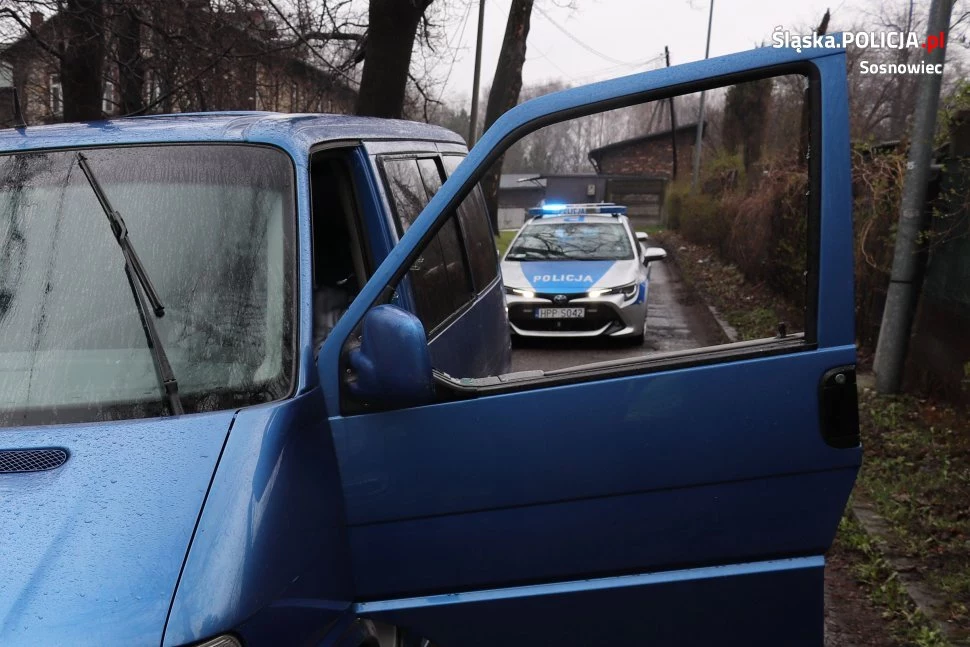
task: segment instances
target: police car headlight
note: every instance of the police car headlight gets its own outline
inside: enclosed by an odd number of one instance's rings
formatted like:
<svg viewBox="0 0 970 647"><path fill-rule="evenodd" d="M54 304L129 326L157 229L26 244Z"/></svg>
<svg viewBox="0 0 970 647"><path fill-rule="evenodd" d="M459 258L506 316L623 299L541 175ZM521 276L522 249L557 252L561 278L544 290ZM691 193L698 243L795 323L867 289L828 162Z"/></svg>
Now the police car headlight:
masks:
<svg viewBox="0 0 970 647"><path fill-rule="evenodd" d="M533 291L505 286L505 293L531 299L535 297L535 293Z"/></svg>
<svg viewBox="0 0 970 647"><path fill-rule="evenodd" d="M587 292L587 297L592 298L608 295L621 295L626 299L632 299L638 294L638 283L631 283L631 284L614 288L602 289L595 289Z"/></svg>

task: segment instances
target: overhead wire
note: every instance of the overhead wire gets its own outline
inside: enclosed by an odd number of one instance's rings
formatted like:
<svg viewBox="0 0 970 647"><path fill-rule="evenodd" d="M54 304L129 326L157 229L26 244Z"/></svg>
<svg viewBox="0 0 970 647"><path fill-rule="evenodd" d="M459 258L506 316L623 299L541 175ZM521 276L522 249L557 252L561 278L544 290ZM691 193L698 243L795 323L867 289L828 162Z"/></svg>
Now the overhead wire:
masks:
<svg viewBox="0 0 970 647"><path fill-rule="evenodd" d="M437 101L440 104L442 98L453 70L455 66L458 54L471 12L472 2L469 2L466 6L465 14L462 23L461 29L453 48L454 51L452 60L447 73L441 87ZM449 43L449 47L453 46Z"/></svg>
<svg viewBox="0 0 970 647"><path fill-rule="evenodd" d="M622 61L614 58L595 49L574 35L556 21L539 5L534 5L534 9L538 10L543 17L550 23L565 35L586 50L591 53L607 61L620 66L637 66L638 62L632 62Z"/></svg>

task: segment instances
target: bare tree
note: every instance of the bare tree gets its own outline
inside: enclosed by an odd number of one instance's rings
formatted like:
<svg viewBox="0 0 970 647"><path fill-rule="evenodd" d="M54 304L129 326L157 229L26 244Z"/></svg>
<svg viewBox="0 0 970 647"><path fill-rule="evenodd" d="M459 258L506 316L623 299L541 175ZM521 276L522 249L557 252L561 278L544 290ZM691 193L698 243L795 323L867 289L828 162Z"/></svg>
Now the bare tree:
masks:
<svg viewBox="0 0 970 647"><path fill-rule="evenodd" d="M123 8L118 17L117 62L119 73L120 114L139 114L145 109L144 92L145 68L142 53L141 23L142 19L137 6L133 4Z"/></svg>
<svg viewBox="0 0 970 647"><path fill-rule="evenodd" d="M484 121L484 129L487 130L501 115L517 104L522 85L522 68L525 60L527 39L529 31L533 0L512 0L504 38L487 104ZM481 183L493 227L497 232L498 226L498 190L503 161L499 159L486 173L482 179Z"/></svg>
<svg viewBox="0 0 970 647"><path fill-rule="evenodd" d="M396 118L402 116L406 89L416 31L425 11L433 0L370 0L368 35L364 49L364 64L356 111L359 115Z"/></svg>

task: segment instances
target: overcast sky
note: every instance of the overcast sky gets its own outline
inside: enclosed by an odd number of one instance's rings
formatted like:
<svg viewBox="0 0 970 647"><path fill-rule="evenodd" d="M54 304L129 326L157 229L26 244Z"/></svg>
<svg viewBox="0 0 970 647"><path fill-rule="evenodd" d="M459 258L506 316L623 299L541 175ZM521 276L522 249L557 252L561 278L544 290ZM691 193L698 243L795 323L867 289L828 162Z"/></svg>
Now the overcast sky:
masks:
<svg viewBox="0 0 970 647"><path fill-rule="evenodd" d="M670 46L672 65L703 58L710 0L573 0L573 9L556 6L565 0L535 0L523 74L526 85L559 79L578 84L642 71L661 65L664 46ZM843 28L864 19L864 11L874 0L715 0L711 45L711 56L747 50L770 40L771 32L778 24L793 30L817 25L827 8L831 8L833 26ZM463 7L456 8L447 23L449 53L439 65L437 74L448 82L442 90L444 100L453 103L468 102L472 89L478 0L471 0L466 12ZM494 74L511 0L486 0L482 71L482 86L488 86ZM449 57L458 45L453 67Z"/></svg>

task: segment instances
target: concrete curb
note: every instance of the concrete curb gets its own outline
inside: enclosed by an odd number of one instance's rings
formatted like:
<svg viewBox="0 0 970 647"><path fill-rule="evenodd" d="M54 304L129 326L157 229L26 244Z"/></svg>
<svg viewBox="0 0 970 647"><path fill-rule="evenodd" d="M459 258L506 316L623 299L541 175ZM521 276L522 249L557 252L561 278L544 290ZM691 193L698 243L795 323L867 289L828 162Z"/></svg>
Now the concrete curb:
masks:
<svg viewBox="0 0 970 647"><path fill-rule="evenodd" d="M725 337L731 342L735 342L738 341L739 337L737 330L723 319L717 309L713 306L706 304L714 319L720 328Z"/></svg>
<svg viewBox="0 0 970 647"><path fill-rule="evenodd" d="M914 605L953 647L970 647L970 637L945 619L943 609L944 601L927 589L919 575L919 564L913 560L894 553L889 540L890 532L890 525L876 510L874 503L856 492L853 497L849 512L877 547L881 555L895 572L904 592ZM857 377L857 388L875 389L875 379L873 373L859 373Z"/></svg>
<svg viewBox="0 0 970 647"><path fill-rule="evenodd" d="M878 549L880 554L892 568L905 594L933 627L954 647L965 647L970 645L970 637L964 634L944 618L944 601L927 589L919 575L919 564L914 560L894 554L887 538L889 531L889 524L876 510L874 504L856 493L849 511Z"/></svg>

